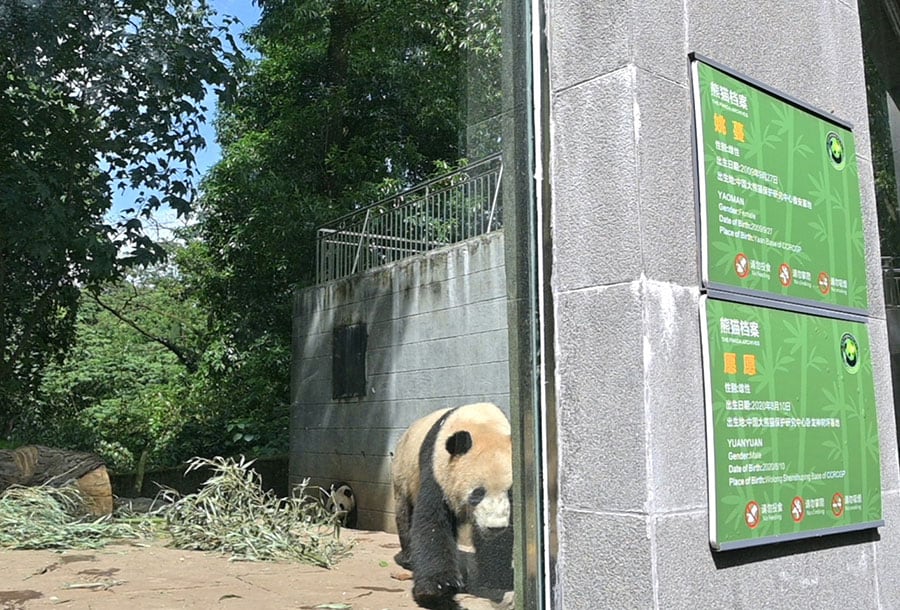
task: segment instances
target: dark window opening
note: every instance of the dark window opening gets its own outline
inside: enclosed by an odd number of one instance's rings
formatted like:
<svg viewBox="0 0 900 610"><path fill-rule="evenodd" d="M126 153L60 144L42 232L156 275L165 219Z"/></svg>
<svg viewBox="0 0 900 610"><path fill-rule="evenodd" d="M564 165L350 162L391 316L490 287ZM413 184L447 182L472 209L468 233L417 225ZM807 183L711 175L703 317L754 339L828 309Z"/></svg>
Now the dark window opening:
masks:
<svg viewBox="0 0 900 610"><path fill-rule="evenodd" d="M332 398L337 399L361 397L366 395L366 369L367 327L365 323L334 328L333 333L332 360Z"/></svg>

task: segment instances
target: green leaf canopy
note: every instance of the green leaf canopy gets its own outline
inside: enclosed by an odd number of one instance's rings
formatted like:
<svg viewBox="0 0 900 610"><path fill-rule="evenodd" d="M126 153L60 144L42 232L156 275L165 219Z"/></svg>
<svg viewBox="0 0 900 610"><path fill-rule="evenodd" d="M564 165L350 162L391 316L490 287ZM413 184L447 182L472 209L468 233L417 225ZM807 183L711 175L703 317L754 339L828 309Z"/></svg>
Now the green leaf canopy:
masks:
<svg viewBox="0 0 900 610"><path fill-rule="evenodd" d="M11 431L18 402L34 388L45 364L70 343L79 287L111 278L129 265L149 263L163 255L163 249L143 233L143 222L164 204L181 214L189 210L194 189L195 151L204 144L198 129L207 112L202 103L209 84L224 93L231 83L228 64L237 59L233 44L214 23L205 1L179 0L0 0L0 229L0 433ZM104 219L115 189L137 193L133 207L117 222Z"/></svg>

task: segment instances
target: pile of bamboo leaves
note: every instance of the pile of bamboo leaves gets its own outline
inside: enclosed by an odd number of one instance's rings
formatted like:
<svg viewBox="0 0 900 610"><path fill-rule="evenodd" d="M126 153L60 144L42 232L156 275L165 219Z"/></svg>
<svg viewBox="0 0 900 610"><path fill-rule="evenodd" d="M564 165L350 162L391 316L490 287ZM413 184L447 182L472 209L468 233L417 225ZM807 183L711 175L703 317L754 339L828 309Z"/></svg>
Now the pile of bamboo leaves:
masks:
<svg viewBox="0 0 900 610"><path fill-rule="evenodd" d="M138 538L148 534L147 523L115 520L108 516L97 518L89 516L84 496L75 486L57 488L49 486L37 486L31 487L11 486L0 495L0 547L15 549L95 549L125 538Z"/></svg>
<svg viewBox="0 0 900 610"><path fill-rule="evenodd" d="M169 491L173 504L165 513L166 529L171 536L173 547L189 550L217 551L231 554L234 560L289 560L329 567L349 552L349 545L339 538L340 529L335 516L326 510L320 497L308 492L304 482L290 499L280 498L270 491L263 492L258 472L250 468L252 461L217 457L212 459L196 458L190 462L187 471L208 467L214 472L197 493L178 498Z"/></svg>

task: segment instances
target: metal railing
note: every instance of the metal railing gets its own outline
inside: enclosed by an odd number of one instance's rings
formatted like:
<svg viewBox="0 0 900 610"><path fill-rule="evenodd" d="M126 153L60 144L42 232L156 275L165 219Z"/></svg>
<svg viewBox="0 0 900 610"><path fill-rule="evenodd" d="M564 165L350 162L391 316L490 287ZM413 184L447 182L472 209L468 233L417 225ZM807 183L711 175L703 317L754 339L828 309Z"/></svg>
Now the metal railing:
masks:
<svg viewBox="0 0 900 610"><path fill-rule="evenodd" d="M497 154L472 163L463 168L428 181L355 211L319 228L317 236L317 282L321 283L341 278L502 228L500 193L502 173L501 157Z"/></svg>

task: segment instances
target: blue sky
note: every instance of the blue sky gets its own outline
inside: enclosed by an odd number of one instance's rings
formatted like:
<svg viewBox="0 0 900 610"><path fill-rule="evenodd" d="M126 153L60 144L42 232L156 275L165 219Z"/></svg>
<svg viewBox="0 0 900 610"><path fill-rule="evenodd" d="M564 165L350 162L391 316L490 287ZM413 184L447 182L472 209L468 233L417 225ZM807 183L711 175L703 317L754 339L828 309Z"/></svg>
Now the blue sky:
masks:
<svg viewBox="0 0 900 610"><path fill-rule="evenodd" d="M254 3L247 0L210 0L210 5L220 16L225 14L234 16L240 19L241 23L231 28L236 40L240 41L239 34L256 24L260 15L259 9ZM198 167L204 172L220 158L221 151L215 140L215 133L212 121L214 114L201 130L207 145L206 149L197 154ZM206 99L206 106L211 109L215 109L215 95L209 94Z"/></svg>
<svg viewBox="0 0 900 610"><path fill-rule="evenodd" d="M241 23L232 26L231 30L236 40L240 41L240 34L257 23L260 15L259 7L249 0L209 0L210 6L220 15L231 15L237 17ZM216 100L215 95L210 91L205 100L204 104L209 110L206 123L201 126L201 134L206 142L206 148L197 152L196 159L199 171L203 174L218 161L221 155L221 150L216 141L214 124ZM130 207L134 204L134 193L128 192L124 193L115 192L112 206L109 215L114 221L121 211ZM156 227L157 231L177 222L174 213L167 209L161 209L156 215L161 227ZM153 227L145 226L152 237L158 237L158 232L154 234Z"/></svg>

